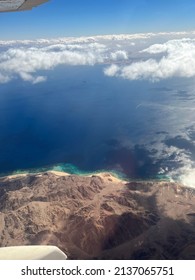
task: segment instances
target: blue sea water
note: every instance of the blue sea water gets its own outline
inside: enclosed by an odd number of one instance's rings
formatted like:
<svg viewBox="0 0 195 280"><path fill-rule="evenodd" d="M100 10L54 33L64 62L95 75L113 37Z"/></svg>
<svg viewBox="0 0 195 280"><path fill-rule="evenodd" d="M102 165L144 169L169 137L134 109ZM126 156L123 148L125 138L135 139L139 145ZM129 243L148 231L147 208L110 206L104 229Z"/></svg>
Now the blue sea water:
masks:
<svg viewBox="0 0 195 280"><path fill-rule="evenodd" d="M130 81L119 78L112 78L104 76L102 69L105 66L63 66L47 73L48 81L34 85L20 80L15 80L9 83L0 85L0 174L9 174L21 170L48 168L56 167L61 170L76 173L94 172L98 170L112 170L130 178L143 179L165 177L173 174L177 177L178 171L187 166L194 169L195 151L195 96L194 81L190 79L170 79L155 83L144 81Z"/></svg>

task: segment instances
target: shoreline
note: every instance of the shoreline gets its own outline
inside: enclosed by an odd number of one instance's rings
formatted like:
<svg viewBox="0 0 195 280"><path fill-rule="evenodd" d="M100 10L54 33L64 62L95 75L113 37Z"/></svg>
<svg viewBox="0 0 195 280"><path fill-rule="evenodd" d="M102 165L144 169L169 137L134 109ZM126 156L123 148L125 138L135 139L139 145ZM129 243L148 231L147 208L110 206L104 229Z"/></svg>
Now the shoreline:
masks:
<svg viewBox="0 0 195 280"><path fill-rule="evenodd" d="M122 182L126 183L131 182L158 182L156 183L162 182L175 183L180 185L184 185L181 182L168 177L169 176L158 176L158 173L155 177L141 178L132 178L128 177L123 173L119 171L115 170L103 170L105 169L89 172L91 171L84 171L77 168L77 166L67 163L59 163L59 164L37 168L18 170L14 171L10 173L4 173L0 174L0 179L2 178L15 179L21 177L27 176L28 175L32 175L41 176L41 174L49 172L58 176L69 176L74 175L78 176L87 177L98 176L104 179L107 177L116 182Z"/></svg>
<svg viewBox="0 0 195 280"><path fill-rule="evenodd" d="M25 177L29 175L34 175L38 177L40 177L45 173L49 173L53 174L57 176L69 176L88 177L97 176L103 179L104 180L111 181L114 183L119 183L142 182L155 182L159 183L164 182L171 183L175 183L185 187L188 187L176 181L166 179L154 178L138 179L140 178L122 178L122 175L121 177L116 173L112 171L101 171L85 173L71 173L54 169L46 169L41 171L37 170L33 171L29 170L29 172L25 171L20 173L14 173L10 174L0 175L0 180L3 179L7 179L9 180L21 178Z"/></svg>
<svg viewBox="0 0 195 280"><path fill-rule="evenodd" d="M69 176L84 177L92 177L96 176L102 179L106 184L109 183L115 185L119 184L123 184L124 185L129 183L152 184L157 183L160 187L160 185L165 183L174 185L191 191L195 189L193 186L183 184L182 182L178 181L171 180L165 179L155 179L147 178L149 179L128 178L121 178L115 173L111 171L100 171L89 173L82 173L78 174L74 173L69 173L64 171L60 171L49 169L51 170L47 170L32 172L24 172L13 174L8 175L0 176L0 181L2 180L5 182L10 180L12 181L32 175L38 178L38 177L42 177L45 173L49 173L59 177Z"/></svg>
<svg viewBox="0 0 195 280"><path fill-rule="evenodd" d="M101 171L103 172L97 172L85 174L73 174L66 172L62 171L50 170L46 170L48 171L32 172L20 173L9 175L1 176L0 179L6 179L10 180L15 179L22 177L25 177L29 175L41 176L45 173L49 173L53 174L57 176L73 176L84 177L90 177L97 176L103 179L104 180L106 179L115 183L120 183L118 182L127 183L131 180L119 178L116 174L114 174L111 172L107 172Z"/></svg>
<svg viewBox="0 0 195 280"><path fill-rule="evenodd" d="M59 164L36 168L24 169L20 169L10 172L0 173L0 178L12 178L23 177L27 175L40 175L44 173L50 172L56 175L61 176L68 176L72 175L88 177L94 176L96 175L102 177L100 176L106 177L107 175L105 174L110 174L107 176L110 176L114 178L119 181L127 181L127 182L131 180L131 178L128 178L124 173L113 170L103 170L105 169L100 170L98 169L94 171L85 171L81 170L76 166L69 163L59 163Z"/></svg>

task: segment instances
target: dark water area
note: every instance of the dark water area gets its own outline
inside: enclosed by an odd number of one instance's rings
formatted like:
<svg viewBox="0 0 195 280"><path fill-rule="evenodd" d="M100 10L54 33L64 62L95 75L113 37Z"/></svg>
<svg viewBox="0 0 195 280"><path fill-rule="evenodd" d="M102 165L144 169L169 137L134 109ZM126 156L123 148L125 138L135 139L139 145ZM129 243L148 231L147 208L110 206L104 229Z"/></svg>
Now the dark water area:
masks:
<svg viewBox="0 0 195 280"><path fill-rule="evenodd" d="M156 83L140 81L129 81L118 78L112 78L104 76L102 66L90 67L84 66L82 67L59 67L55 71L47 72L48 79L45 83L32 84L18 80L0 86L0 173L11 173L15 171L64 164L72 165L85 172L92 172L98 170L115 170L122 173L131 178L154 178L161 175L165 176L186 166L193 168L195 157L195 92L191 79L179 80L173 79Z"/></svg>

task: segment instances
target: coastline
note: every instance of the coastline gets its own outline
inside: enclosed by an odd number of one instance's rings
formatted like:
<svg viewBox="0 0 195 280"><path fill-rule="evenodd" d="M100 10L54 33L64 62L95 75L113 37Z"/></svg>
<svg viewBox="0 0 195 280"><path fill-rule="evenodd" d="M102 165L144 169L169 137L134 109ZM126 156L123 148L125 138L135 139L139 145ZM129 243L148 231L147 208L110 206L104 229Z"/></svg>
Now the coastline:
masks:
<svg viewBox="0 0 195 280"><path fill-rule="evenodd" d="M0 179L7 179L9 180L21 178L31 175L35 175L36 177L40 177L45 173L50 173L61 177L66 176L70 176L74 175L80 177L90 177L97 176L104 180L109 181L111 181L115 183L126 183L130 182L129 180L125 180L120 178L115 174L114 174L111 172L96 172L88 174L73 174L62 171L50 170L47 171L37 172L16 173L18 174L7 175L0 177Z"/></svg>
<svg viewBox="0 0 195 280"><path fill-rule="evenodd" d="M59 163L59 164L47 166L36 168L18 170L8 173L9 172L0 174L0 179L7 178L8 180L25 177L25 176L30 175L42 176L44 173L48 173L48 172L56 175L57 176L69 176L73 175L81 177L87 177L98 176L107 181L111 181L117 183L121 183L119 182L126 183L133 182L142 183L146 182L161 183L161 182L174 183L184 187L194 188L191 186L185 184L181 181L167 176L162 176L158 174L155 175L157 176L145 178L137 178L133 177L133 178L128 177L123 173L119 171L115 170L105 170L87 171L81 170L76 166L69 163Z"/></svg>
<svg viewBox="0 0 195 280"><path fill-rule="evenodd" d="M21 178L30 175L42 176L42 174L47 173L49 172L58 176L69 176L74 175L84 177L100 176L102 179L106 179L115 182L115 183L120 182L126 183L131 182L155 182L159 183L160 182L177 183L182 185L181 182L172 179L166 176L158 176L158 174L155 176L151 178L130 178L128 177L123 173L119 171L115 170L104 170L90 171L86 171L80 170L77 166L67 163L60 163L55 165L36 168L18 170L8 173L10 172L0 174L0 178L15 179L21 177Z"/></svg>
<svg viewBox="0 0 195 280"><path fill-rule="evenodd" d="M46 173L52 174L59 177L64 177L73 176L87 178L91 178L95 176L99 177L106 183L120 184L137 183L143 184L148 183L157 183L158 185L166 183L175 184L179 186L180 187L193 190L195 188L192 186L184 184L180 181L175 180L167 178L148 178L144 179L134 178L127 178L120 176L116 173L112 171L99 171L95 172L71 173L60 170L52 169L43 169L45 168L38 170L29 170L29 172L21 171L21 173L18 171L17 173L7 174L0 176L0 180L13 180L21 178L21 179L28 176L33 175L38 178L38 177L42 177Z"/></svg>
<svg viewBox="0 0 195 280"><path fill-rule="evenodd" d="M81 170L76 166L71 164L65 163L60 163L55 165L36 168L17 170L10 172L0 174L0 178L4 178L13 179L20 177L23 177L29 175L33 175L40 176L45 173L51 173L60 176L69 176L73 175L85 177L99 176L105 179L106 178L110 179L116 182L127 182L131 181L131 179L121 172L120 172L113 170L106 170L86 171ZM136 179L133 180L136 181Z"/></svg>

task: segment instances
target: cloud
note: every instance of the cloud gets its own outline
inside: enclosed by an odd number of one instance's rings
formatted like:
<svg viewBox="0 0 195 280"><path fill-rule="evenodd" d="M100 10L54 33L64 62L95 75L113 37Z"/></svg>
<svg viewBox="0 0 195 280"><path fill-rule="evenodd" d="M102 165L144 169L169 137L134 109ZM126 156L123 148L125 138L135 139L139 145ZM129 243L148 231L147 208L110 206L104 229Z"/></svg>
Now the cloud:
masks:
<svg viewBox="0 0 195 280"><path fill-rule="evenodd" d="M124 34L102 35L86 37L69 37L50 39L25 40L14 40L4 41L0 40L0 46L4 46L25 45L40 45L67 44L86 44L100 42L106 42L110 41L111 42L120 41L125 42L123 41L128 41L128 43L134 45L134 41L137 40L157 38L175 37L194 36L195 32L195 31L189 31L191 32L183 31L181 32L170 32L150 33L146 33L128 34Z"/></svg>
<svg viewBox="0 0 195 280"><path fill-rule="evenodd" d="M101 44L94 43L87 45L66 45L60 44L43 47L24 47L24 46L15 48L13 47L5 51L0 53L0 83L4 83L14 78L19 77L26 81L34 83L42 82L46 80L46 77L39 76L37 77L36 73L41 70L50 70L54 68L59 65L93 65L97 63L103 63L109 57L105 54L106 50L105 46Z"/></svg>
<svg viewBox="0 0 195 280"><path fill-rule="evenodd" d="M0 72L0 83L3 83L1 84L9 82L11 79L12 78L8 76L5 74L1 74Z"/></svg>
<svg viewBox="0 0 195 280"><path fill-rule="evenodd" d="M44 76L32 76L31 74L24 72L20 72L19 76L25 81L32 82L30 83L35 84L46 81L48 79Z"/></svg>
<svg viewBox="0 0 195 280"><path fill-rule="evenodd" d="M186 78L195 77L195 39L183 39L179 40L171 40L163 44L156 44L152 45L146 49L143 50L139 53L145 54L145 57L143 59L126 66L120 66L120 69L115 70L115 75L126 79L133 80L147 80L156 81L169 78L176 77L182 77ZM112 65L110 68L106 68L104 72L106 75L112 73Z"/></svg>
<svg viewBox="0 0 195 280"><path fill-rule="evenodd" d="M0 41L0 83L6 83L19 77L23 80L34 84L45 81L47 73L39 75L40 71L46 71L51 70L60 65L84 65L109 64L104 70L104 74L111 77L115 76L131 80L147 80L156 81L173 77L195 77L195 46L194 31L189 34L193 38L168 40L161 44L154 42L154 39L158 41L160 37L161 43L168 36L173 38L176 36L180 37L189 33L154 33L126 35L127 34L75 38L41 39L33 41L12 41L4 42Z"/></svg>
<svg viewBox="0 0 195 280"><path fill-rule="evenodd" d="M8 46L6 50L0 52L0 83L5 83L15 78L19 77L23 80L34 84L47 80L46 76L40 76L36 74L40 71L45 71L53 69L60 65L91 65L122 61L128 59L128 55L126 51L121 49L116 50L114 45L110 46L97 41L93 38L79 38L75 39L60 39L56 41L54 40L38 40L33 43L30 41L24 41L19 43L18 41L12 41L11 46Z"/></svg>
<svg viewBox="0 0 195 280"><path fill-rule="evenodd" d="M114 61L127 60L128 59L128 55L126 51L118 50L120 51L112 52L110 55L111 59Z"/></svg>
<svg viewBox="0 0 195 280"><path fill-rule="evenodd" d="M111 77L116 76L117 76L117 72L118 72L120 68L116 65L114 64L112 64L112 65L104 69L104 74Z"/></svg>

